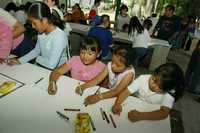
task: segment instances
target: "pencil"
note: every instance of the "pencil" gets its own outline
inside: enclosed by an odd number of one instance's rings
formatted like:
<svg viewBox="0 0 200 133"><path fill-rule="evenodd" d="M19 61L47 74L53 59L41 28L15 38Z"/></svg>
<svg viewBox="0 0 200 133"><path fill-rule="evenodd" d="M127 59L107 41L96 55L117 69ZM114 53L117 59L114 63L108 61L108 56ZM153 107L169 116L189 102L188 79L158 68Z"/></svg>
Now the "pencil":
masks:
<svg viewBox="0 0 200 133"><path fill-rule="evenodd" d="M93 121L90 115L88 113L90 121L93 131L97 130L96 129Z"/></svg>
<svg viewBox="0 0 200 133"><path fill-rule="evenodd" d="M110 122L105 111L103 111L103 113L107 122L107 123L111 123Z"/></svg>
<svg viewBox="0 0 200 133"><path fill-rule="evenodd" d="M45 78L43 77L41 78L34 83L37 84L42 80Z"/></svg>
<svg viewBox="0 0 200 133"><path fill-rule="evenodd" d="M80 111L80 109L72 109L66 108L63 110L68 111Z"/></svg>
<svg viewBox="0 0 200 133"><path fill-rule="evenodd" d="M84 95L83 94L83 92L82 88L79 88L80 96ZM81 83L79 81L78 83L78 87L80 87Z"/></svg>
<svg viewBox="0 0 200 133"><path fill-rule="evenodd" d="M116 128L116 125L113 118L111 114L109 114L110 118L114 128Z"/></svg>
<svg viewBox="0 0 200 133"><path fill-rule="evenodd" d="M101 116L102 114L102 119L105 120L104 113L103 115L103 110L104 109L100 108Z"/></svg>
<svg viewBox="0 0 200 133"><path fill-rule="evenodd" d="M95 95L99 93L101 87L99 86L95 93L93 94Z"/></svg>
<svg viewBox="0 0 200 133"><path fill-rule="evenodd" d="M58 111L55 112L62 118L68 121L69 119L69 117L65 116L65 115Z"/></svg>

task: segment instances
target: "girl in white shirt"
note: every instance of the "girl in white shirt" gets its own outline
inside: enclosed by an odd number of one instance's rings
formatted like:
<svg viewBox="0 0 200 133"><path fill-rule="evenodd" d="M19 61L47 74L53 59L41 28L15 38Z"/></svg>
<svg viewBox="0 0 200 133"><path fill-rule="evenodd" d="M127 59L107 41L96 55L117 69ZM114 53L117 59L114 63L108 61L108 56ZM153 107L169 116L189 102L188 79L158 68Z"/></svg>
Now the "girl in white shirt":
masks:
<svg viewBox="0 0 200 133"><path fill-rule="evenodd" d="M128 86L133 80L135 76L135 71L133 67L130 63L130 59L129 50L125 48L118 47L114 49L112 55L112 61L107 64L107 68L106 66L103 71L93 79L86 83L81 85L76 88L76 93L80 94L86 89L93 86L97 85L103 81L108 78L108 88L111 90L109 91L104 93L96 94L89 96L85 99L85 105L92 104L93 104L101 100L110 98L115 97L118 95L128 87Z"/></svg>
<svg viewBox="0 0 200 133"><path fill-rule="evenodd" d="M137 66L138 62L141 58L145 56L147 50L148 44L149 40L150 42L150 37L148 31L142 26L140 22L136 16L133 16L130 21L128 34L129 36L129 38L132 42L132 54L135 56L131 56L134 58L132 58L132 62L134 66Z"/></svg>
<svg viewBox="0 0 200 133"><path fill-rule="evenodd" d="M184 75L182 69L177 65L173 63L167 63L160 66L156 69L152 75L143 75L139 76L136 80L134 80L132 84L118 96L112 109L113 113L118 114L122 111L122 107L121 105L129 95L134 94L139 98L146 101L147 102L152 104L156 104L160 105L160 109L148 112L141 112L137 110L132 110L128 113L128 117L130 121L135 122L141 120L158 120L166 118L169 114L174 102L179 98L181 97L184 89Z"/></svg>

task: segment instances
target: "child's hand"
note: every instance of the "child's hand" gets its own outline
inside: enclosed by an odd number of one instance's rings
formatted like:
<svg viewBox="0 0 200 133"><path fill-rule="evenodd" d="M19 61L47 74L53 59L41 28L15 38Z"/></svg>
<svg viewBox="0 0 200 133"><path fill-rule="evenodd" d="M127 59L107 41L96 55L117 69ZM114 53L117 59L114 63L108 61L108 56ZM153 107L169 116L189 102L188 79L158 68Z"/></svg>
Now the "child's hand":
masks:
<svg viewBox="0 0 200 133"><path fill-rule="evenodd" d="M119 114L122 112L122 108L121 104L116 104L112 107L112 112L115 114L121 115Z"/></svg>
<svg viewBox="0 0 200 133"><path fill-rule="evenodd" d="M11 59L8 60L8 65L12 65L10 66L20 64L19 60L15 58Z"/></svg>
<svg viewBox="0 0 200 133"><path fill-rule="evenodd" d="M48 89L48 93L51 95L55 95L57 91L57 88L56 81L50 81L49 84Z"/></svg>
<svg viewBox="0 0 200 133"><path fill-rule="evenodd" d="M140 120L141 120L140 117L141 113L139 111L135 110L130 110L132 111L128 112L128 117L131 122L136 122Z"/></svg>
<svg viewBox="0 0 200 133"><path fill-rule="evenodd" d="M0 64L6 63L4 62L6 61L2 58L0 58Z"/></svg>
<svg viewBox="0 0 200 133"><path fill-rule="evenodd" d="M80 95L82 96L83 92L84 91L82 86L80 85L76 87L75 92Z"/></svg>
<svg viewBox="0 0 200 133"><path fill-rule="evenodd" d="M102 99L97 95L91 95L89 96L85 99L84 104L87 105L96 103Z"/></svg>

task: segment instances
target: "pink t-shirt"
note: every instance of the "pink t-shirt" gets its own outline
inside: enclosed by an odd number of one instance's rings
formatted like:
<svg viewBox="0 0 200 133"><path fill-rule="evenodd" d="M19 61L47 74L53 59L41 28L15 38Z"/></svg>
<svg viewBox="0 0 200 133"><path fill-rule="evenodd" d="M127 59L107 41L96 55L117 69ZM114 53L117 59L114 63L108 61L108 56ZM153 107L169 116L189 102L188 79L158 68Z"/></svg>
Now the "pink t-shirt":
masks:
<svg viewBox="0 0 200 133"><path fill-rule="evenodd" d="M0 58L7 58L10 53L10 51L12 48L13 41L12 36L12 29L7 23L7 22L0 18Z"/></svg>
<svg viewBox="0 0 200 133"><path fill-rule="evenodd" d="M66 60L66 64L69 66L71 73L71 77L75 79L80 80L85 82L90 80L97 76L100 72L102 72L105 66L105 64L104 64L100 61L96 62L95 64L91 65L88 66L83 64L80 58L80 56L73 56L72 58L67 61Z"/></svg>
<svg viewBox="0 0 200 133"><path fill-rule="evenodd" d="M15 49L23 40L24 38L24 34L20 35L20 36L13 40L12 32L12 28L4 19L0 18L0 58L7 58L9 55L11 50Z"/></svg>

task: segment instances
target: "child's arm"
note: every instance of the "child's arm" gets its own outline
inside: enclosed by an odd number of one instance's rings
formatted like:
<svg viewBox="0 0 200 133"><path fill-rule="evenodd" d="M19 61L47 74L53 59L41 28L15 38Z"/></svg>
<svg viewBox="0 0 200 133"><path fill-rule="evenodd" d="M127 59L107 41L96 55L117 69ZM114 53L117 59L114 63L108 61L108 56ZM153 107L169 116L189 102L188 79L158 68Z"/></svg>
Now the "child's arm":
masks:
<svg viewBox="0 0 200 133"><path fill-rule="evenodd" d="M149 112L140 112L136 110L132 110L128 113L128 117L130 121L135 122L141 120L159 120L164 119L168 116L170 112L170 108L163 106L161 106L159 110L157 110Z"/></svg>
<svg viewBox="0 0 200 133"><path fill-rule="evenodd" d="M107 92L94 95L89 96L86 98L84 103L87 105L89 104L93 104L101 100L110 98L115 97L118 95L128 87L128 86L132 81L134 75L131 73L129 74L127 74L122 80L116 88L112 90Z"/></svg>
<svg viewBox="0 0 200 133"><path fill-rule="evenodd" d="M102 72L93 79L77 87L76 88L76 93L79 94L80 94L80 89L83 91L88 88L96 85L100 83L105 79L108 74L108 70L107 67L105 67Z"/></svg>
<svg viewBox="0 0 200 133"><path fill-rule="evenodd" d="M122 112L122 108L121 104L127 99L130 94L131 96L131 94L128 89L126 89L121 93L119 94L117 98L113 107L112 108L112 112L115 114L120 114Z"/></svg>
<svg viewBox="0 0 200 133"><path fill-rule="evenodd" d="M53 71L51 72L49 80L51 81L52 80L57 81L60 76L68 72L69 70L70 69L66 63L64 63L64 64L57 68Z"/></svg>
<svg viewBox="0 0 200 133"><path fill-rule="evenodd" d="M60 76L66 73L70 70L69 66L65 63L64 64L57 68L53 71L51 73L49 79L48 93L52 95L56 93L57 89L56 82Z"/></svg>

